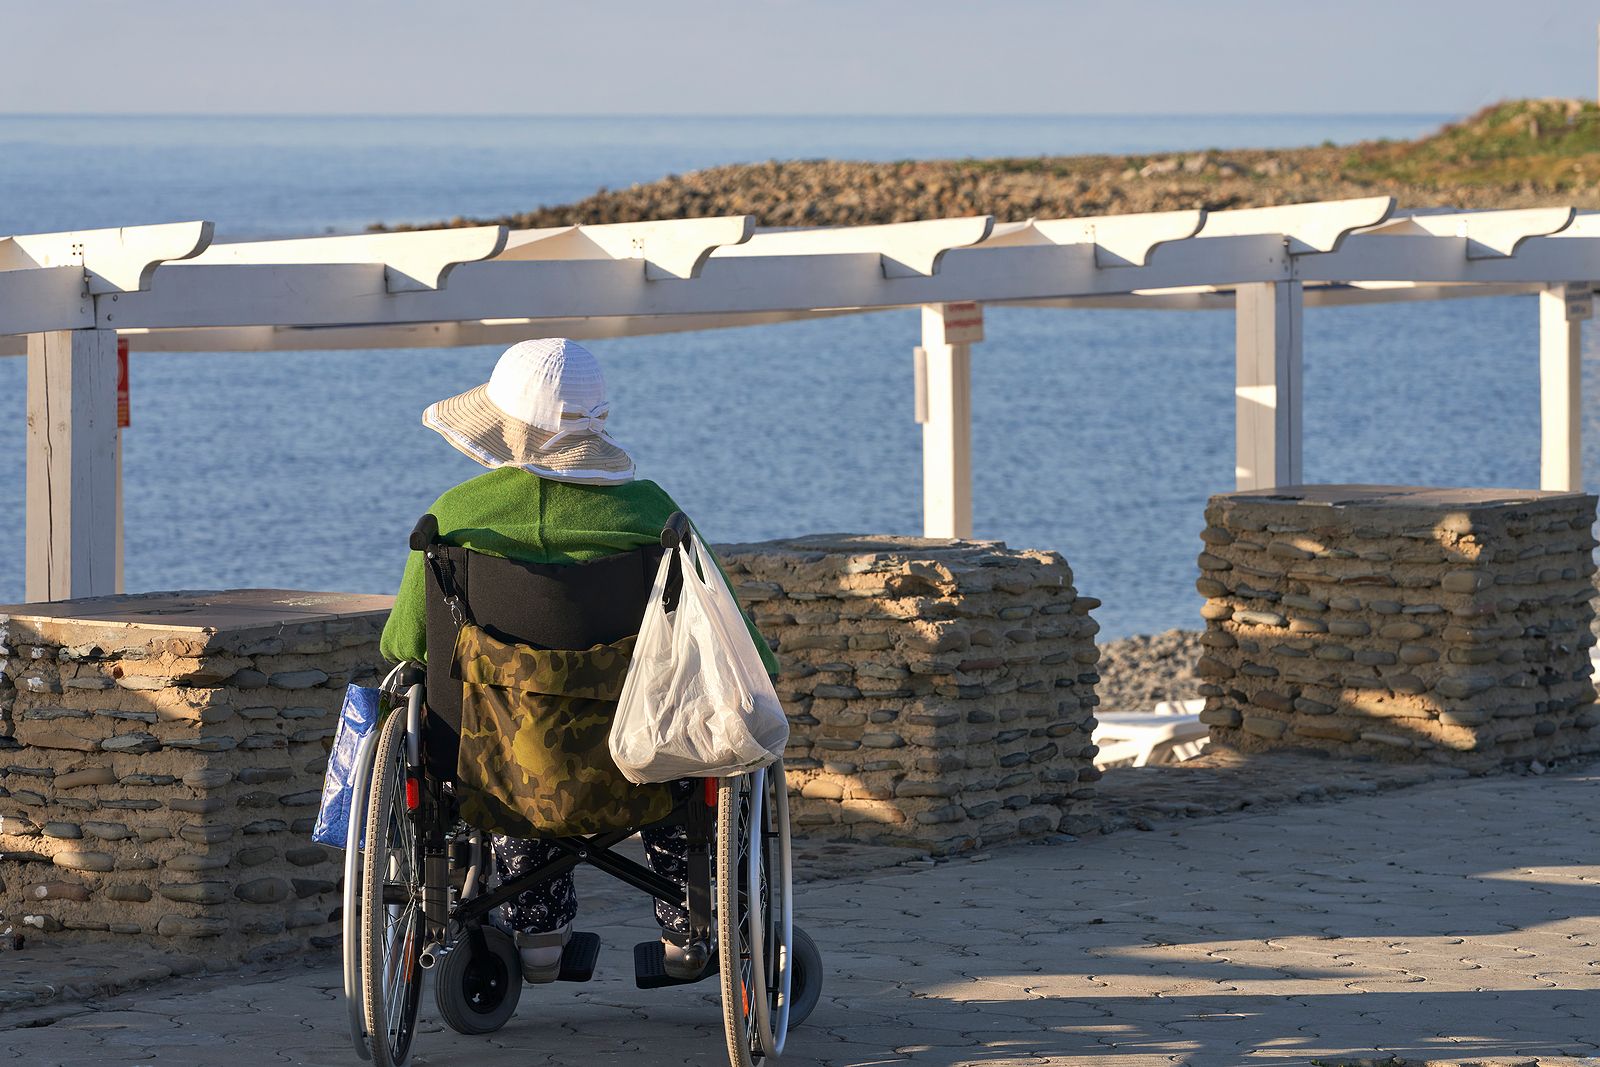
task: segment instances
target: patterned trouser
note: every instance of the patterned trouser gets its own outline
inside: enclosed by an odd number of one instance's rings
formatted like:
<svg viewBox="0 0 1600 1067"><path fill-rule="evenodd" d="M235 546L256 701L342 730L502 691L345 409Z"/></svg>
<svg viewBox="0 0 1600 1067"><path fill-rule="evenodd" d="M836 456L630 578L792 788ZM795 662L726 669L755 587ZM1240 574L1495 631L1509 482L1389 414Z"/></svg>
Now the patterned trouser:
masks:
<svg viewBox="0 0 1600 1067"><path fill-rule="evenodd" d="M569 871L518 895L500 908L501 917L513 929L527 933L552 931L574 920L578 909L573 872ZM683 825L644 829L641 835L648 863L653 871L683 887L687 885L687 835ZM536 839L526 840L494 835L491 840L497 866L502 878L507 880L523 875L564 854L557 846ZM665 933L688 934L688 914L683 906L655 900L656 919ZM680 782L677 791L685 792Z"/></svg>

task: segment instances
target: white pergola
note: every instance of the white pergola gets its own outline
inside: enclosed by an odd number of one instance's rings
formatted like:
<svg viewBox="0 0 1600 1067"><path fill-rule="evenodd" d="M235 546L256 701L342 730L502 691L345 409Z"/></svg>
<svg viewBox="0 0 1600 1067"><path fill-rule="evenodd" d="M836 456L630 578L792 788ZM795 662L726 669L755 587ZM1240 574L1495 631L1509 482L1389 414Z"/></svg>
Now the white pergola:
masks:
<svg viewBox="0 0 1600 1067"><path fill-rule="evenodd" d="M1310 306L1540 293L1541 487L1580 489L1580 327L1600 275L1600 217L1563 207L1498 211L1408 210L1380 197L1270 208L1000 222L986 216L849 228L758 230L748 216L510 231L500 226L216 244L211 223L197 222L0 238L0 355L27 354L26 597L37 602L121 591L121 484L116 399L118 337L138 352L433 347L505 343L540 334L592 339L737 326L919 306L923 309L916 381L924 454L924 527L927 537L971 535L970 345L983 339L982 305L1236 310L1236 476L1241 490L1301 481L1303 311Z"/></svg>

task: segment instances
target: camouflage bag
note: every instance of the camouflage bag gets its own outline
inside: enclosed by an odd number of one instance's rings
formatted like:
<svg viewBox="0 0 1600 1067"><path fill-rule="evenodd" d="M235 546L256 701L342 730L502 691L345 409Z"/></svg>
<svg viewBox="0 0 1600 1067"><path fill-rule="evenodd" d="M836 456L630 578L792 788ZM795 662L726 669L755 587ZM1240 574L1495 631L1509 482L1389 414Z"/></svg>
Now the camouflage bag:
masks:
<svg viewBox="0 0 1600 1067"><path fill-rule="evenodd" d="M636 827L664 819L673 806L669 785L636 786L623 777L610 755L608 737L636 638L582 650L546 650L500 641L469 622L459 629L453 664L463 692L457 785L462 817L474 826L516 837L567 836Z"/></svg>

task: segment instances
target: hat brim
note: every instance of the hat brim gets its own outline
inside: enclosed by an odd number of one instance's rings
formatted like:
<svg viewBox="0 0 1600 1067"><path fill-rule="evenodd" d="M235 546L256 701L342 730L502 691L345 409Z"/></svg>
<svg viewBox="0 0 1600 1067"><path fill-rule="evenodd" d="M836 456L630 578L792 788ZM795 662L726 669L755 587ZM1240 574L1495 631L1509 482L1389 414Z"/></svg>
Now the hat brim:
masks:
<svg viewBox="0 0 1600 1067"><path fill-rule="evenodd" d="M510 417L489 399L486 384L430 405L423 414L423 424L439 433L454 448L488 468L517 466L543 477L584 484L613 484L631 481L635 475L635 462L626 450L606 438L590 434L566 436L551 448L550 443L554 433Z"/></svg>

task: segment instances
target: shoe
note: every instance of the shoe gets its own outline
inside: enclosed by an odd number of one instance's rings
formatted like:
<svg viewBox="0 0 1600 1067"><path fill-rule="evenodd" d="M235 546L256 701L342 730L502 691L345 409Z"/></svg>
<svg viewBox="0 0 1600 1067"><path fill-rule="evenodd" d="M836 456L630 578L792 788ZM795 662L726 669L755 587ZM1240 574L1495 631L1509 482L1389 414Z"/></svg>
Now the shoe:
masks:
<svg viewBox="0 0 1600 1067"><path fill-rule="evenodd" d="M555 981L560 974L564 949L571 936L571 924L567 923L555 931L529 933L521 932L515 933L515 941L521 958L523 978L526 983L541 984Z"/></svg>
<svg viewBox="0 0 1600 1067"><path fill-rule="evenodd" d="M676 943L664 935L662 939L664 952L663 969L668 976L676 979L690 981L699 979L705 972L705 964L696 965L689 960L686 947Z"/></svg>

